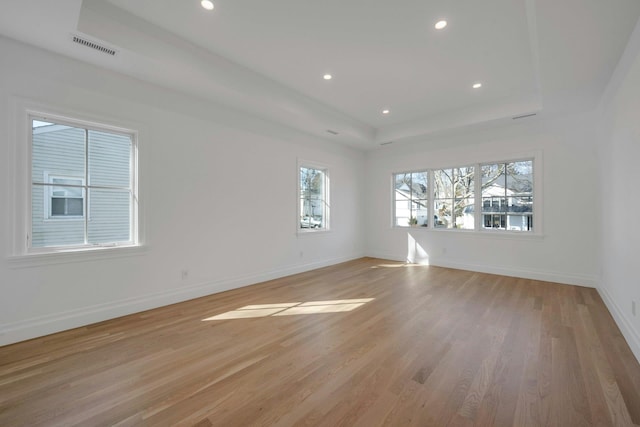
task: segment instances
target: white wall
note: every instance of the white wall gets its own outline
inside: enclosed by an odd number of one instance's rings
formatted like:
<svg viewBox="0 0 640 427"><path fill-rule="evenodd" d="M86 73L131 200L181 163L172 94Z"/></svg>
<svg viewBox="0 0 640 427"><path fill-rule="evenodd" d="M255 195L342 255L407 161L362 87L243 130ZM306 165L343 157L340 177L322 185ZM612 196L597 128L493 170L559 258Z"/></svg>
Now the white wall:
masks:
<svg viewBox="0 0 640 427"><path fill-rule="evenodd" d="M367 249L371 255L401 260L409 260L450 267L596 287L598 274L596 254L598 239L597 229L599 210L598 200L593 190L597 183L597 169L593 114L547 119L540 117L437 136L410 144L392 144L367 154ZM392 228L391 183L393 173L424 168L436 168L468 165L476 162L507 160L534 152L541 153L543 163L542 190L542 236L537 237L496 235L495 233L415 228Z"/></svg>
<svg viewBox="0 0 640 427"><path fill-rule="evenodd" d="M0 345L162 305L363 256L362 198L364 182L364 154L327 141L313 138L230 109L179 94L0 37L1 66L0 71L0 207L0 248L7 254L0 259ZM14 189L12 146L16 123L11 119L16 105L26 100L109 123L127 124L141 130L141 194L144 209L145 249L130 256L93 260L53 262L43 265L11 257L14 203L10 196ZM329 165L331 176L331 233L296 236L297 158ZM181 269L189 269L188 279L182 280Z"/></svg>
<svg viewBox="0 0 640 427"><path fill-rule="evenodd" d="M601 231L603 243L600 254L602 266L602 277L600 292L608 306L636 357L640 360L640 276L638 272L638 263L640 255L640 223L637 218L640 213L640 197L637 192L640 181L640 27L637 25L603 100L600 135L601 181L601 202L602 214ZM636 315L632 313L632 301L637 303Z"/></svg>

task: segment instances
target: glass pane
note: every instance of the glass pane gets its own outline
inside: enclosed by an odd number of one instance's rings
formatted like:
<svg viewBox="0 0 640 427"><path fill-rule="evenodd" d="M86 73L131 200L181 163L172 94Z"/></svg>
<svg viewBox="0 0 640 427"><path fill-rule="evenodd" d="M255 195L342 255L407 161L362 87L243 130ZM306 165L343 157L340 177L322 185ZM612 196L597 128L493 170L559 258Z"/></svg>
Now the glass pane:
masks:
<svg viewBox="0 0 640 427"><path fill-rule="evenodd" d="M131 241L130 227L131 195L129 191L124 191L93 189L89 189L89 211L88 234L88 243L93 244L100 243L127 242Z"/></svg>
<svg viewBox="0 0 640 427"><path fill-rule="evenodd" d="M326 193L326 174L324 170L302 167L300 167L300 175L301 209L300 228L326 228L326 210L327 206L325 197Z"/></svg>
<svg viewBox="0 0 640 427"><path fill-rule="evenodd" d="M130 188L130 172L131 150L132 142L130 136L90 130L88 131L89 145L89 179L90 185Z"/></svg>
<svg viewBox="0 0 640 427"><path fill-rule="evenodd" d="M425 199L421 200L414 200L412 204L412 209L410 223L412 225L425 227L428 226L428 201Z"/></svg>
<svg viewBox="0 0 640 427"><path fill-rule="evenodd" d="M308 198L315 195L318 198L324 198L324 172L321 170L302 167L300 170L300 180L301 196L304 198Z"/></svg>
<svg viewBox="0 0 640 427"><path fill-rule="evenodd" d="M435 197L440 199L449 198L453 199L453 181L454 183L453 174L453 169L446 169L442 170L438 170L434 171L434 187Z"/></svg>
<svg viewBox="0 0 640 427"><path fill-rule="evenodd" d="M407 227L410 225L409 221L410 221L409 217L396 217L395 222L395 224L396 226Z"/></svg>
<svg viewBox="0 0 640 427"><path fill-rule="evenodd" d="M517 215L513 215L509 214L511 215L507 215L507 229L513 231L532 231L532 216L527 214Z"/></svg>
<svg viewBox="0 0 640 427"><path fill-rule="evenodd" d="M55 186L51 187L51 193L52 197L61 197L82 198L83 196L83 188L75 187L68 187ZM61 180L64 181L74 181L72 180ZM75 185L77 183L71 183ZM81 185L81 180L80 183Z"/></svg>
<svg viewBox="0 0 640 427"><path fill-rule="evenodd" d="M417 172L411 174L411 190L413 199L426 199L427 195L428 185L427 186L428 172Z"/></svg>
<svg viewBox="0 0 640 427"><path fill-rule="evenodd" d="M83 216L84 208L84 200L81 198L51 198L51 218L60 217L79 216Z"/></svg>
<svg viewBox="0 0 640 427"><path fill-rule="evenodd" d="M458 199L462 199L466 198L473 197L475 189L474 178L474 167L462 167L454 169L454 197Z"/></svg>
<svg viewBox="0 0 640 427"><path fill-rule="evenodd" d="M324 221L325 215L325 206L323 201L319 199L301 199L301 212L302 216L300 220L300 228L322 228L326 225Z"/></svg>
<svg viewBox="0 0 640 427"><path fill-rule="evenodd" d="M506 212L507 208L506 203L506 198L499 196L493 197L483 197L482 208L482 213L501 213Z"/></svg>
<svg viewBox="0 0 640 427"><path fill-rule="evenodd" d="M475 188L474 167L462 167L454 169L454 227L460 229L475 229L474 216L474 200Z"/></svg>
<svg viewBox="0 0 640 427"><path fill-rule="evenodd" d="M394 183L397 196L399 194L403 194L407 197L410 192L411 180L411 173L403 173L401 174L396 174L394 177Z"/></svg>
<svg viewBox="0 0 640 427"><path fill-rule="evenodd" d="M455 228L462 229L475 229L474 214L474 199L471 197L463 199L455 199L454 214L455 212Z"/></svg>
<svg viewBox="0 0 640 427"><path fill-rule="evenodd" d="M494 214L483 215L483 228L500 229L506 229L506 215Z"/></svg>
<svg viewBox="0 0 640 427"><path fill-rule="evenodd" d="M395 225L400 226L409 226L409 219L411 215L411 203L409 199L399 200L397 199L395 203ZM395 193L398 195L398 192Z"/></svg>
<svg viewBox="0 0 640 427"><path fill-rule="evenodd" d="M32 156L32 183L47 183L46 176L53 174L77 176L85 176L84 166L85 162L85 133L84 129L63 125L33 120Z"/></svg>
<svg viewBox="0 0 640 427"><path fill-rule="evenodd" d="M520 197L508 197L508 204L507 211L510 213L533 213L533 196L522 196Z"/></svg>
<svg viewBox="0 0 640 427"><path fill-rule="evenodd" d="M434 228L453 228L452 213L451 209L452 207L452 199L436 199L434 202L434 207L435 211L434 216Z"/></svg>
<svg viewBox="0 0 640 427"><path fill-rule="evenodd" d="M82 217L76 217L68 218L62 217L58 218L50 216L51 203L50 188L38 185L32 185L32 222L31 247L43 247L73 245L84 244L84 221Z"/></svg>
<svg viewBox="0 0 640 427"><path fill-rule="evenodd" d="M483 198L493 196L504 197L506 189L506 185L505 164L490 164L481 166L482 182L482 194Z"/></svg>
<svg viewBox="0 0 640 427"><path fill-rule="evenodd" d="M514 162L506 164L507 179L506 181L507 195L518 195L531 194L533 190L533 176L532 161L521 161L519 162Z"/></svg>

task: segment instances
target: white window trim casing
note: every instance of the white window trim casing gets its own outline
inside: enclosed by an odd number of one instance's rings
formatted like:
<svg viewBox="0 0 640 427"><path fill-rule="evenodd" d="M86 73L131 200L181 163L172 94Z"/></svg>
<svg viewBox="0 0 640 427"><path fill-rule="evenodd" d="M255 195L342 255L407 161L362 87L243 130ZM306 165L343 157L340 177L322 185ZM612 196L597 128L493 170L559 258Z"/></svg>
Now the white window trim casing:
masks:
<svg viewBox="0 0 640 427"><path fill-rule="evenodd" d="M140 139L146 132L139 124L100 115L92 116L84 112L50 106L12 96L9 112L9 149L8 158L13 160L8 162L8 195L14 207L8 216L7 227L9 239L7 247L9 265L16 268L134 255L146 252L144 217L144 204L141 195L140 175L143 166L140 156ZM32 118L43 118L58 123L79 126L87 129L113 132L132 136L131 168L133 198L131 218L131 242L121 244L81 245L38 248L30 248L31 218L32 131L30 122Z"/></svg>
<svg viewBox="0 0 640 427"><path fill-rule="evenodd" d="M330 189L331 185L330 176L330 169L328 165L312 161L308 161L301 159L297 159L296 178L296 232L298 236L304 236L324 234L331 232L331 208ZM302 228L300 225L300 219L302 215L300 203L301 186L300 185L300 170L302 167L323 170L325 175L325 197L324 201L325 205L325 218L324 216L325 226L322 228L317 229L311 228Z"/></svg>
<svg viewBox="0 0 640 427"><path fill-rule="evenodd" d="M420 230L420 232L451 233L473 236L489 236L497 238L544 238L543 225L543 158L541 149L507 156L498 159L490 157L483 158L472 162L462 162L457 166L444 166L430 165L425 167L391 172L390 187L391 200L389 204L391 208L390 227L397 230ZM502 230L486 229L482 226L482 214L474 216L475 225L474 229L437 228L433 227L433 215L429 214L429 227L409 227L395 225L395 187L394 176L398 174L429 171L429 201L430 213L433 209L433 171L438 170L469 166L473 166L478 174L482 165L497 163L507 163L532 159L533 163L534 184L533 193L533 231ZM477 178L474 183L475 195L481 194L481 182ZM475 197L475 213L481 206L482 197Z"/></svg>

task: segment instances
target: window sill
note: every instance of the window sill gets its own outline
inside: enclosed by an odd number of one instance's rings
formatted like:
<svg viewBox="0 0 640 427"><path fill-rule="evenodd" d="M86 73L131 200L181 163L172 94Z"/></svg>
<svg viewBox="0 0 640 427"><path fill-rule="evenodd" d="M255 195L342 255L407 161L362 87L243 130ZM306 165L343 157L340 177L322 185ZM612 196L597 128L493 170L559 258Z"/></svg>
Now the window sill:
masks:
<svg viewBox="0 0 640 427"><path fill-rule="evenodd" d="M298 229L297 234L298 237L303 237L317 235L325 235L331 233L331 229Z"/></svg>
<svg viewBox="0 0 640 427"><path fill-rule="evenodd" d="M529 240L542 239L546 236L544 234L527 232L511 231L504 231L482 230L481 231L460 229L433 228L417 226L418 227L406 227L392 226L392 229L404 231L416 230L420 230L420 232L433 233L449 233L460 236L464 236L477 238L477 237L501 239L518 239Z"/></svg>
<svg viewBox="0 0 640 427"><path fill-rule="evenodd" d="M148 251L148 246L138 245L134 246L103 247L62 250L52 252L32 253L21 255L17 255L8 257L8 264L10 268L29 268L47 265L101 260L142 255Z"/></svg>

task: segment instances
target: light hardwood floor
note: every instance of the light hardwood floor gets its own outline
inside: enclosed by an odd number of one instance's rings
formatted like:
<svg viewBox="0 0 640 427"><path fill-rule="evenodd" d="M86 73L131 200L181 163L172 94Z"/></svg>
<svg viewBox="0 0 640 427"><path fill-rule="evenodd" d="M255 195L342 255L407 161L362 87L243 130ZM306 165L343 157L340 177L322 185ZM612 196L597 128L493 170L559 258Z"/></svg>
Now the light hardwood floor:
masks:
<svg viewBox="0 0 640 427"><path fill-rule="evenodd" d="M196 425L201 426L297 425L392 426L623 426L640 424L640 368L595 289L366 258L194 300L0 348L0 426ZM256 316L260 317L203 320L226 313L223 317Z"/></svg>

